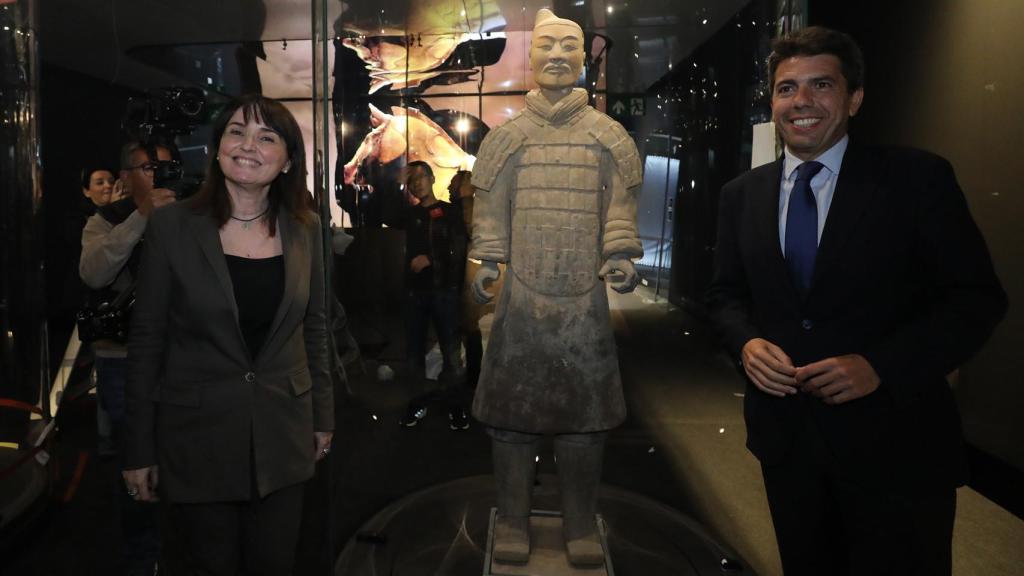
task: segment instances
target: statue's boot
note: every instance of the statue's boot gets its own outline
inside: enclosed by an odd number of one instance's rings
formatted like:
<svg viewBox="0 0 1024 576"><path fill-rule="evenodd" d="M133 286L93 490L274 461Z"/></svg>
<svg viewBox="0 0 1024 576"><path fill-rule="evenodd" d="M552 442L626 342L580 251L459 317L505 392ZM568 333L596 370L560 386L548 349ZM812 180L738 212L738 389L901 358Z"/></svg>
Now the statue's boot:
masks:
<svg viewBox="0 0 1024 576"><path fill-rule="evenodd" d="M582 567L603 565L605 558L596 523L596 498L601 475L605 433L563 435L556 436L554 445L560 484L563 518L563 534L570 563Z"/></svg>
<svg viewBox="0 0 1024 576"><path fill-rule="evenodd" d="M494 537L493 556L496 561L507 563L528 563L530 551L529 520L532 493L536 471L535 459L537 452L539 437L534 437L530 442L509 442L493 439L492 447L498 506Z"/></svg>

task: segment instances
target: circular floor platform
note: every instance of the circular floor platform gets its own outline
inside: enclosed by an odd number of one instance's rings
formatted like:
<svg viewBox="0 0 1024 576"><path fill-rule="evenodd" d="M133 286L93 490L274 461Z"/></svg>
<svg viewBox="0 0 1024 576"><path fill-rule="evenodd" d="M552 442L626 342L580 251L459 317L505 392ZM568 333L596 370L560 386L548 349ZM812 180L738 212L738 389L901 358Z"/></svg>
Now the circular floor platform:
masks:
<svg viewBox="0 0 1024 576"><path fill-rule="evenodd" d="M475 476L441 484L405 497L377 513L345 546L335 565L335 574L341 576L480 576L483 572L489 514L495 499L493 477ZM729 547L714 540L697 522L676 510L634 493L603 485L599 498L598 510L606 522L612 567L616 576L669 576L710 575L749 576L753 574ZM541 475L535 493L534 508L558 509L557 480L554 476Z"/></svg>

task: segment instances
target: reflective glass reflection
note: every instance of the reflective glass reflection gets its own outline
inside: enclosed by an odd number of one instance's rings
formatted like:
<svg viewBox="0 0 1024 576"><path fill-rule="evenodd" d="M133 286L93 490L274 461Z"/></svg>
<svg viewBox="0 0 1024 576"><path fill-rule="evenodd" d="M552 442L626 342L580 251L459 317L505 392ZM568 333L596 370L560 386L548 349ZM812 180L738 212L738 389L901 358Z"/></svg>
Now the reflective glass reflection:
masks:
<svg viewBox="0 0 1024 576"><path fill-rule="evenodd" d="M487 130L508 120L523 108L525 93L536 87L529 69L530 32L537 9L551 3L534 0L435 0L404 2L390 0L382 2L348 2L334 22L336 63L333 95L336 125L344 127L338 134L338 186L353 185L357 178L368 178L375 187L397 188L401 166L412 160L427 160L438 174L434 193L445 200L448 178L459 169L471 169L477 145ZM713 118L685 118L678 106L691 88L690 73L679 74L678 67L713 36L740 19L762 20L762 16L738 15L757 2L729 0L711 4L655 0L625 2L572 0L555 5L560 14L581 24L585 31L585 66L577 84L591 92L593 106L612 115L634 133L677 131L698 125L714 130L719 123ZM697 84L693 94L712 100L718 97L714 86ZM662 100L647 103L660 88Z"/></svg>

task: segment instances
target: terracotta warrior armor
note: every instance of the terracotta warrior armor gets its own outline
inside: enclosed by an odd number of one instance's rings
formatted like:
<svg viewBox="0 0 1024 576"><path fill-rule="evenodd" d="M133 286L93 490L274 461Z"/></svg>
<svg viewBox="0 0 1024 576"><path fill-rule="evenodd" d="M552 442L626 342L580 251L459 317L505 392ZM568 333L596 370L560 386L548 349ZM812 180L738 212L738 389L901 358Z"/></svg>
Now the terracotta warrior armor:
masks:
<svg viewBox="0 0 1024 576"><path fill-rule="evenodd" d="M611 258L629 259L643 255L636 228L637 195L642 178L640 158L633 140L618 123L588 105L587 91L577 88L553 105L537 90L526 95L526 109L488 134L481 146L471 183L478 189L471 258L507 263L508 275L501 293L473 407L473 416L491 427L530 433L573 433L609 430L624 421L625 409L604 281L598 277L603 264Z"/></svg>

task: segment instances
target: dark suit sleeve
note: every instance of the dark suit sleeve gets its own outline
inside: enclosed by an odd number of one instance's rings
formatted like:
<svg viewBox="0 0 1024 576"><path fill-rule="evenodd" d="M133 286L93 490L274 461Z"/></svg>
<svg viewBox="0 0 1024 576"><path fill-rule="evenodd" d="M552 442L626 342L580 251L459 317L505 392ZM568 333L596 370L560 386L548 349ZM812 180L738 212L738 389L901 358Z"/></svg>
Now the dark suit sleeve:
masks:
<svg viewBox="0 0 1024 576"><path fill-rule="evenodd" d="M130 334L128 344L128 378L125 391L125 409L126 427L123 441L125 449L124 469L137 469L157 464L153 391L163 370L163 353L165 348L172 283L171 271L165 248L167 213L157 210L150 218L146 229L136 288L136 300L132 313Z"/></svg>
<svg viewBox="0 0 1024 576"><path fill-rule="evenodd" d="M750 310L750 291L740 252L738 235L740 231L737 223L740 213L740 206L744 189L737 179L723 186L719 199L717 232L712 279L706 292L706 302L714 324L726 347L734 359L739 360L743 346L753 338L760 336L752 321Z"/></svg>
<svg viewBox="0 0 1024 576"><path fill-rule="evenodd" d="M951 166L946 160L936 157L929 164L917 202L914 226L915 253L920 260L921 284L926 302L916 318L900 326L864 354L880 377L883 388L899 402L905 402L925 391L919 388L932 385L964 363L983 345L1005 313L1008 305L1006 295L996 275L982 234L972 218Z"/></svg>
<svg viewBox="0 0 1024 576"><path fill-rule="evenodd" d="M303 324L306 352L313 384L313 422L315 431L334 431L334 413L333 388L330 372L328 342L323 240L319 219L315 219L315 224L310 225L308 230L311 261L309 302Z"/></svg>

